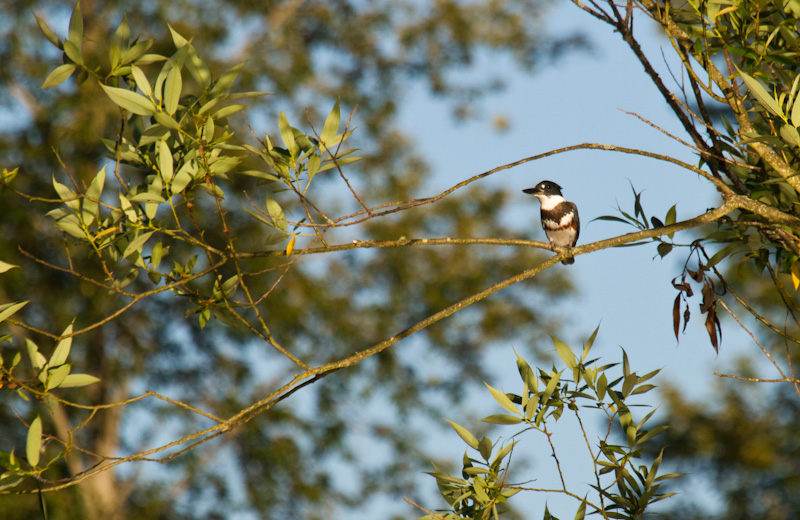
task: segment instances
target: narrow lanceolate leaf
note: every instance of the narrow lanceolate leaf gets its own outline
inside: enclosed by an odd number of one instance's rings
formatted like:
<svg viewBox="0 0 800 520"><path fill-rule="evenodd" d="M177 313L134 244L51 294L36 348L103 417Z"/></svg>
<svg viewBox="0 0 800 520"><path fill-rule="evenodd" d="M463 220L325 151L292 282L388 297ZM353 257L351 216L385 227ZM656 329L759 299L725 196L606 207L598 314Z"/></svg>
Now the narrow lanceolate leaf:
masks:
<svg viewBox="0 0 800 520"><path fill-rule="evenodd" d="M170 115L174 115L178 107L182 89L182 78L180 68L176 66L169 71L164 86L164 110Z"/></svg>
<svg viewBox="0 0 800 520"><path fill-rule="evenodd" d="M32 467L36 467L39 463L42 437L42 429L40 417L38 415L31 423L28 430L26 446L26 455L28 462Z"/></svg>
<svg viewBox="0 0 800 520"><path fill-rule="evenodd" d="M784 118L781 108L775 99L768 93L766 89L758 80L739 70L741 77L751 94L756 98L760 105L776 116Z"/></svg>
<svg viewBox="0 0 800 520"><path fill-rule="evenodd" d="M235 81L244 65L244 62L236 65L223 74L216 82L210 93L212 96L226 94Z"/></svg>
<svg viewBox="0 0 800 520"><path fill-rule="evenodd" d="M141 253L144 243L155 233L151 231L142 234L132 240L128 245L123 253L123 258L127 258L131 253L136 252Z"/></svg>
<svg viewBox="0 0 800 520"><path fill-rule="evenodd" d="M519 413L514 403L510 400L506 394L496 389L484 382L487 387L494 398L503 408L510 412L519 414Z"/></svg>
<svg viewBox="0 0 800 520"><path fill-rule="evenodd" d="M272 220L275 227L283 231L285 231L287 227L287 222L283 211L279 204L274 200L267 196L266 205L267 212L270 216Z"/></svg>
<svg viewBox="0 0 800 520"><path fill-rule="evenodd" d="M68 358L72 344L73 323L70 323L61 335L62 339L58 343L54 351L48 364L50 368L65 364Z"/></svg>
<svg viewBox="0 0 800 520"><path fill-rule="evenodd" d="M455 430L460 437L472 448L477 450L479 447L479 443L476 437L466 429L458 424L453 422L446 419L451 425Z"/></svg>
<svg viewBox="0 0 800 520"><path fill-rule="evenodd" d="M136 83L136 86L143 92L146 97L152 98L152 90L149 81L143 71L139 67L135 65L131 65L131 71Z"/></svg>
<svg viewBox="0 0 800 520"><path fill-rule="evenodd" d="M90 225L92 221L96 218L99 220L99 201L101 197L106 174L104 165L102 169L95 176L86 192L86 196L83 200L83 218L87 225Z"/></svg>
<svg viewBox="0 0 800 520"><path fill-rule="evenodd" d="M592 347L598 333L600 324L598 325L589 338L586 343L583 350L581 358L581 362L585 361Z"/></svg>
<svg viewBox="0 0 800 520"><path fill-rule="evenodd" d="M44 82L41 88L44 89L56 86L62 83L72 75L76 68L76 65L72 63L68 63L59 66L49 73Z"/></svg>
<svg viewBox="0 0 800 520"><path fill-rule="evenodd" d="M167 144L165 140L159 140L159 152L158 159L159 169L163 180L168 183L171 182L174 174L172 152Z"/></svg>
<svg viewBox="0 0 800 520"><path fill-rule="evenodd" d="M71 190L65 185L56 181L54 175L52 180L54 188L61 199L70 209L77 210L80 204L77 197L76 193Z"/></svg>
<svg viewBox="0 0 800 520"><path fill-rule="evenodd" d="M294 134L284 113L281 111L279 118L279 128L282 139L287 149L291 155L295 160L299 154L299 148L295 140Z"/></svg>
<svg viewBox="0 0 800 520"><path fill-rule="evenodd" d="M570 370L577 366L577 362L576 357L569 346L561 340L553 336L551 336L553 342L557 352L559 356L564 362Z"/></svg>
<svg viewBox="0 0 800 520"><path fill-rule="evenodd" d="M69 374L72 366L68 364L64 364L50 371L49 376L46 380L46 390L50 390L59 387L63 382Z"/></svg>
<svg viewBox="0 0 800 520"><path fill-rule="evenodd" d="M24 301L22 302L17 302L4 304L0 305L0 322L5 320L14 314L28 303L28 301Z"/></svg>
<svg viewBox="0 0 800 520"><path fill-rule="evenodd" d="M70 19L68 32L69 40L75 44L79 49L82 45L84 29L82 14L80 8L80 4L78 1L73 11Z"/></svg>
<svg viewBox="0 0 800 520"><path fill-rule="evenodd" d="M327 144L332 142L337 133L340 122L340 103L338 99L337 101L325 122L320 136L321 143Z"/></svg>
<svg viewBox="0 0 800 520"><path fill-rule="evenodd" d="M47 361L45 357L38 351L38 346L31 340L26 338L26 349L32 366L36 369L41 369L45 365Z"/></svg>
<svg viewBox="0 0 800 520"><path fill-rule="evenodd" d="M120 49L127 49L130 45L130 38L131 34L130 27L128 23L127 18L125 14L123 14L123 19L116 31L114 40Z"/></svg>
<svg viewBox="0 0 800 520"><path fill-rule="evenodd" d="M86 374L68 374L58 388L81 387L86 386L100 381L100 379L96 377Z"/></svg>
<svg viewBox="0 0 800 520"><path fill-rule="evenodd" d="M62 50L62 45L59 39L56 34L52 31L43 19L34 14L37 23L44 36L54 45L58 48Z"/></svg>
<svg viewBox="0 0 800 520"><path fill-rule="evenodd" d="M124 109L138 115L152 115L156 112L156 108L149 99L135 92L125 89L100 85L115 104Z"/></svg>
<svg viewBox="0 0 800 520"><path fill-rule="evenodd" d="M18 266L6 263L7 262L0 261L0 273L4 273L11 269L15 268L19 267Z"/></svg>
<svg viewBox="0 0 800 520"><path fill-rule="evenodd" d="M179 49L185 46L189 42L185 38L178 33L169 25L168 25L175 47Z"/></svg>
<svg viewBox="0 0 800 520"><path fill-rule="evenodd" d="M493 424L505 425L516 424L522 422L522 418L518 416L514 416L506 414L494 414L479 420L482 422L485 422Z"/></svg>

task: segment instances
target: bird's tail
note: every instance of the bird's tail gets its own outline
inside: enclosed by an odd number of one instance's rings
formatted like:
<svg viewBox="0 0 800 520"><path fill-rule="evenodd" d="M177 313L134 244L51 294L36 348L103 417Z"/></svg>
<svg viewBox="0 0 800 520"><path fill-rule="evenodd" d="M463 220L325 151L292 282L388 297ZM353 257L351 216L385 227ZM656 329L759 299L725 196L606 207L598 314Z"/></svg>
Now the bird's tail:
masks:
<svg viewBox="0 0 800 520"><path fill-rule="evenodd" d="M569 265L573 264L575 260L574 259L573 257L567 257L569 258L565 258L560 262L565 265Z"/></svg>

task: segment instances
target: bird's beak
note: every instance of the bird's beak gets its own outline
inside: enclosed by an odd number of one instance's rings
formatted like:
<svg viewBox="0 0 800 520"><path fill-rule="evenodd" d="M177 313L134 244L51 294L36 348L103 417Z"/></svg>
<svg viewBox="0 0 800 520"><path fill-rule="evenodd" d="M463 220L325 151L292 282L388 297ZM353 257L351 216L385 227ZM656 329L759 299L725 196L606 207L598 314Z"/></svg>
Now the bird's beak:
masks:
<svg viewBox="0 0 800 520"><path fill-rule="evenodd" d="M534 187L535 188L530 188L522 190L524 193L529 194L534 194L538 193L537 189Z"/></svg>

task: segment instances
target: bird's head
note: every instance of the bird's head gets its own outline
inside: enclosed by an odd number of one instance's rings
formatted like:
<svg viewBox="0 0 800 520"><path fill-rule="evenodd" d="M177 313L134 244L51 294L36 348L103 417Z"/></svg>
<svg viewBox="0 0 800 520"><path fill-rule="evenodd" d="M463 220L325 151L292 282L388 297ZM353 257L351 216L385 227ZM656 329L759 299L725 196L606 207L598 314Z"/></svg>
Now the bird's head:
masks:
<svg viewBox="0 0 800 520"><path fill-rule="evenodd" d="M533 195L540 199L555 196L562 196L561 187L557 183L550 181L543 181L532 188L522 190L525 193Z"/></svg>

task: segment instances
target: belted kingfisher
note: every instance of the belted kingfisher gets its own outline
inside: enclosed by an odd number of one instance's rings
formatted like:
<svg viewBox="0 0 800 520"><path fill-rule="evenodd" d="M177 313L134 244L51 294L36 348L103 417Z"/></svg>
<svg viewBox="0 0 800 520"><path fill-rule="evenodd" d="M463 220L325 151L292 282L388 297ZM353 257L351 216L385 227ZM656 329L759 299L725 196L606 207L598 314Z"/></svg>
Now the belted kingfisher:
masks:
<svg viewBox="0 0 800 520"><path fill-rule="evenodd" d="M569 249L576 244L580 230L580 224L577 206L573 203L565 200L562 195L560 186L552 181L542 181L533 188L526 189L522 192L533 195L541 202L541 224L554 251ZM562 260L562 264L568 265L574 263L574 258L570 257Z"/></svg>

